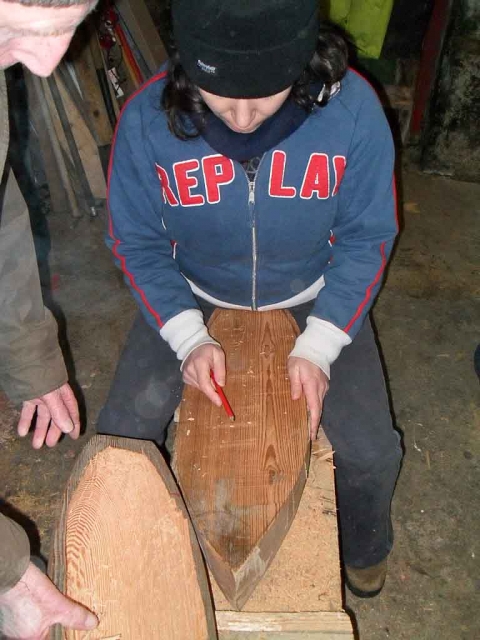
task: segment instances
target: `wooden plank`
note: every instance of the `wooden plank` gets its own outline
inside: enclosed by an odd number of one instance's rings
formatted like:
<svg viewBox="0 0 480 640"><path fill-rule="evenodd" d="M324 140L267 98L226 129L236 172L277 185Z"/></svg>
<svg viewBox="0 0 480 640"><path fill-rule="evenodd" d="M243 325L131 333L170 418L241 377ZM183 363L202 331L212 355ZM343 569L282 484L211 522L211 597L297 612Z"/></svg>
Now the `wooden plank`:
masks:
<svg viewBox="0 0 480 640"><path fill-rule="evenodd" d="M394 109L397 113L398 128L402 143L405 144L408 138L413 107L413 91L412 87L399 85L387 85L384 87L385 91L384 108L388 109Z"/></svg>
<svg viewBox="0 0 480 640"><path fill-rule="evenodd" d="M51 89L53 75L49 78L42 78L41 82L44 99L44 103L42 107L43 116L45 121L50 128L50 133L55 142L56 152L59 164L62 168L62 174L69 198L71 213L74 218L80 218L87 210L87 208L83 194L81 181L75 169L74 161L71 155L69 146L58 110Z"/></svg>
<svg viewBox="0 0 480 640"><path fill-rule="evenodd" d="M286 367L288 355L293 347L299 329L287 311L254 312L222 309L215 311L209 323L210 332L221 344L226 354L227 370L226 395L236 415L235 424L229 420L223 408L218 408L201 392L190 386L185 387L176 434L174 468L208 564L218 584L233 608L242 608L275 556L295 516L307 475L310 448L305 400L292 401Z"/></svg>
<svg viewBox="0 0 480 640"><path fill-rule="evenodd" d="M312 445L308 477L295 518L278 552L268 570L242 609L247 612L257 612L340 611L342 607L342 585L341 580L334 478L333 454L330 444L321 428L317 439ZM217 610L230 610L231 606L210 574L215 607Z"/></svg>
<svg viewBox="0 0 480 640"><path fill-rule="evenodd" d="M411 87L406 86L386 85L384 88L388 100L385 106L395 109L404 109L411 110L413 105L413 91Z"/></svg>
<svg viewBox="0 0 480 640"><path fill-rule="evenodd" d="M75 103L70 96L58 71L54 71L53 77L56 83L63 104L67 115L73 137L75 141L88 185L94 198L102 200L106 199L106 182L101 163L97 145L89 129L83 119Z"/></svg>
<svg viewBox="0 0 480 640"><path fill-rule="evenodd" d="M265 613L252 613L224 611L217 613L217 626L220 640L354 640L352 624L348 614L341 612Z"/></svg>
<svg viewBox="0 0 480 640"><path fill-rule="evenodd" d="M108 115L98 78L96 67L94 61L90 44L93 33L89 32L84 24L77 32L69 49L69 52L74 66L81 91L97 135L97 144L100 146L108 145L112 142L113 130Z"/></svg>
<svg viewBox="0 0 480 640"><path fill-rule="evenodd" d="M168 57L163 44L144 0L116 0L115 7L120 13L135 43L149 68L152 75L156 72L161 65Z"/></svg>
<svg viewBox="0 0 480 640"><path fill-rule="evenodd" d="M63 152L62 139L65 140L60 122L53 101L47 79L32 75L32 80L40 102L41 112L45 126L52 142L52 147L65 191L67 195L69 210L73 218L80 218L82 214L79 208L77 199L71 179L70 175L67 169Z"/></svg>
<svg viewBox="0 0 480 640"><path fill-rule="evenodd" d="M132 50L128 42L125 34L120 24L118 22L115 26L115 35L118 43L122 50L122 62L126 68L130 79L130 81L135 88L135 90L143 83L144 79L141 72Z"/></svg>
<svg viewBox="0 0 480 640"><path fill-rule="evenodd" d="M24 74L28 95L28 109L30 122L38 139L45 174L49 188L50 198L50 207L53 212L62 214L68 212L70 208L69 201L60 166L58 165L60 160L63 166L63 160L59 150L55 150L54 145L58 143L52 135L52 123L46 122L43 114L44 102L43 93L38 96L38 90L42 91L40 82L34 83L32 75L25 67Z"/></svg>
<svg viewBox="0 0 480 640"><path fill-rule="evenodd" d="M159 451L152 443L108 436L94 436L79 456L66 487L59 523L56 529L50 563L50 575L59 588L71 598L83 603L97 614L100 620L100 627L88 634L88 640L98 640L118 636L123 639L148 640L161 636L170 640L212 640L216 638L215 623L205 570L196 539L178 488ZM61 630L57 626L50 636L56 640L78 640L86 638L85 632Z"/></svg>
<svg viewBox="0 0 480 640"><path fill-rule="evenodd" d="M95 67L97 72L97 76L99 80L99 85L104 87L105 97L107 94L107 89L110 97L110 105L113 110L113 115L110 111L109 116L113 128L120 113L120 106L115 94L115 91L108 76L108 69L102 48L99 42L98 33L91 18L86 21L86 26L90 35L89 45ZM106 104L108 99L106 98Z"/></svg>
<svg viewBox="0 0 480 640"><path fill-rule="evenodd" d="M83 205L84 209L94 215L96 215L95 202L90 185L88 181L79 151L77 143L75 139L65 105L61 95L57 81L60 78L56 70L47 80L56 111L58 115L66 141L69 154L69 158L73 166L73 175L75 176L77 187L77 195L79 203ZM67 160L67 155L65 152L64 156Z"/></svg>

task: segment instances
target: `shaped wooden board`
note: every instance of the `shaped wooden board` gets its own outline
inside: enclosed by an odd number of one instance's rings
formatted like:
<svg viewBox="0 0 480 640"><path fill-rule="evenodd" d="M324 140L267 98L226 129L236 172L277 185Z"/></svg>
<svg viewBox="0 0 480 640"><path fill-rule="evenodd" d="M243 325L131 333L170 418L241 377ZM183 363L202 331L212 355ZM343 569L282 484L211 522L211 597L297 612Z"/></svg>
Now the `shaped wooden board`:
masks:
<svg viewBox="0 0 480 640"><path fill-rule="evenodd" d="M100 620L99 628L89 632L55 629L50 637L55 640L102 640L109 638L125 640L151 640L156 637L174 640L213 640L217 638L213 611L203 559L178 488L159 451L152 443L108 436L94 436L79 456L67 485L50 561L50 575L56 585L72 599L82 603L96 613Z"/></svg>
<svg viewBox="0 0 480 640"><path fill-rule="evenodd" d="M218 584L233 607L240 610L270 565L293 519L306 481L310 449L305 400L292 401L286 365L288 357L299 331L290 313L283 311L255 312L223 309L215 311L209 323L210 333L222 346L226 354L227 382L224 390L236 417L235 423L230 421L224 409L216 407L203 393L190 386L186 386L180 407L173 466L208 565Z"/></svg>

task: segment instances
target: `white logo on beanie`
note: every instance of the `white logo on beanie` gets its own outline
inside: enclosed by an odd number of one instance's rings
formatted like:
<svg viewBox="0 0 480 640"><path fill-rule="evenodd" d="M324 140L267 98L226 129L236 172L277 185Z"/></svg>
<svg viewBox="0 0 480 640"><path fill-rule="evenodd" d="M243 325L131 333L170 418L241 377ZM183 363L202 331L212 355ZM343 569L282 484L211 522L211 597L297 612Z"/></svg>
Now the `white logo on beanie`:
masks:
<svg viewBox="0 0 480 640"><path fill-rule="evenodd" d="M204 63L202 60L198 59L197 62L197 66L203 71L211 75L215 75L217 71L217 67Z"/></svg>

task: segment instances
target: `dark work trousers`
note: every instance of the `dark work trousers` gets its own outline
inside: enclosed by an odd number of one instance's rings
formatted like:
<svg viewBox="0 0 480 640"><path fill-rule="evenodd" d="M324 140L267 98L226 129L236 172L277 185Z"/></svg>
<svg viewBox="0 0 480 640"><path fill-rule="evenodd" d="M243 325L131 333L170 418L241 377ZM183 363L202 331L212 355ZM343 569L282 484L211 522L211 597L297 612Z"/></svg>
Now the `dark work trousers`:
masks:
<svg viewBox="0 0 480 640"><path fill-rule="evenodd" d="M345 347L331 369L330 388L325 399L321 423L333 447L336 472L336 483L342 556L345 564L359 568L368 567L382 561L391 550L393 542L390 507L402 455L399 435L393 428L382 368L371 324L368 318L350 346ZM132 327L118 365L107 401L99 416L97 427L99 433L151 440L162 445L166 436L166 429L181 398L183 387L179 361L168 345L139 313ZM313 303L306 303L290 309L302 332ZM206 322L215 308L199 300Z"/></svg>

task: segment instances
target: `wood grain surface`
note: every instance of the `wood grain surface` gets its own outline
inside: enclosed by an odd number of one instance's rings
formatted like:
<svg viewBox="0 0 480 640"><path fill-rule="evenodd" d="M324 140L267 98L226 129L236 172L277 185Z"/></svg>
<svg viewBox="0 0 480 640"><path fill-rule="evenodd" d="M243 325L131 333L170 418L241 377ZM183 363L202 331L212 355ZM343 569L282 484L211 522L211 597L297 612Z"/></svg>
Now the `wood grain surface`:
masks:
<svg viewBox="0 0 480 640"><path fill-rule="evenodd" d="M342 584L341 580L334 478L334 465L332 448L321 428L317 440L312 443L309 473L295 518L268 570L243 608L242 613L279 612L289 613L304 612L337 612L342 610ZM210 572L213 596L216 610L228 611L231 607Z"/></svg>
<svg viewBox="0 0 480 640"><path fill-rule="evenodd" d="M89 33L85 24L82 24L77 30L70 46L69 51L75 70L78 82L96 134L96 145L103 146L111 144L113 133L112 127L110 123L98 78L93 57L91 44L94 39Z"/></svg>
<svg viewBox="0 0 480 640"><path fill-rule="evenodd" d="M341 612L258 613L229 612L217 614L218 631L220 640L338 640L355 640L351 621L347 613Z"/></svg>
<svg viewBox="0 0 480 640"><path fill-rule="evenodd" d="M55 70L54 75L68 119L70 126L86 176L91 190L94 197L100 199L106 199L106 182L104 173L101 164L97 145L78 108L66 89L58 70ZM65 139L65 135L58 120L54 120L57 130L57 136L66 154L70 155L68 145ZM51 109L56 109L52 103Z"/></svg>
<svg viewBox="0 0 480 640"><path fill-rule="evenodd" d="M288 355L293 347L299 329L287 311L254 312L223 309L215 311L209 323L209 331L221 344L226 354L227 370L227 383L224 390L237 419L232 424L223 408L218 408L202 393L187 385L180 407L175 446L174 468L208 564L218 584L233 608L241 609L274 558L294 518L306 479L310 452L306 405L304 399L292 402L286 366Z"/></svg>
<svg viewBox="0 0 480 640"><path fill-rule="evenodd" d="M204 566L191 524L174 480L157 448L151 443L96 435L87 445L78 459L67 485L60 520L56 530L49 572L53 580L69 597L84 604L98 615L101 625L93 632L70 631L55 629L52 636L56 640L103 640L111 637L126 640L150 640L154 638L211 640L216 638L214 616Z"/></svg>

